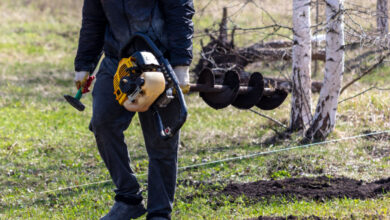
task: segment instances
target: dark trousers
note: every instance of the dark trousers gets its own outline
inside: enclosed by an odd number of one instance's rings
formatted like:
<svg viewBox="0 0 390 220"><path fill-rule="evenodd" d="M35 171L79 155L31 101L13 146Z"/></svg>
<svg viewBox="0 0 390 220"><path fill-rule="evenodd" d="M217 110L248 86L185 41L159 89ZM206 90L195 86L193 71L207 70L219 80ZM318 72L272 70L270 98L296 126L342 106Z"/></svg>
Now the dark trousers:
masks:
<svg viewBox="0 0 390 220"><path fill-rule="evenodd" d="M99 152L106 166L117 189L115 191L116 195L125 198L129 201L139 201L143 199L140 193L140 188L135 175L130 166L130 158L128 152L123 133L128 127L135 113L128 111L117 102L113 93L113 79L118 63L118 59L105 57L98 72L92 94L93 96L93 115L91 120L90 127L95 136ZM177 157L179 137L179 133L172 138L166 141L160 138L155 122L152 115L151 110L143 113L139 113L139 117L144 137L145 144L149 159L148 182L148 195L147 206L148 216L169 216L172 210L172 205L174 198L176 184L177 170ZM179 105L178 100L173 100L167 107L159 110L164 123L168 123L174 121L178 113Z"/></svg>

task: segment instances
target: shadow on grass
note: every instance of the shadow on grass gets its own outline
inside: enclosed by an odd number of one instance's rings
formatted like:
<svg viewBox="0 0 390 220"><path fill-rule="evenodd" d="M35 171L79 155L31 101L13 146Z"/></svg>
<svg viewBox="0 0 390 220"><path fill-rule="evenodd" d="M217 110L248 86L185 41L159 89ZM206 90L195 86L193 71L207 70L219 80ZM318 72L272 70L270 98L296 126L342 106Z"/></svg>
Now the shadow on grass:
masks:
<svg viewBox="0 0 390 220"><path fill-rule="evenodd" d="M0 203L0 213L3 213L8 210L23 209L27 206L53 206L56 204L61 203L61 200L63 200L63 197L74 197L83 194L88 193L88 191L101 191L104 187L107 188L112 189L113 185L110 181L106 183L102 183L94 185L86 186L79 188L68 189L55 192L40 193L32 194L34 193L29 194L33 197L30 199L17 199L16 203L8 204L4 204ZM26 198L28 195L15 195L18 196ZM37 196L39 198L33 198Z"/></svg>

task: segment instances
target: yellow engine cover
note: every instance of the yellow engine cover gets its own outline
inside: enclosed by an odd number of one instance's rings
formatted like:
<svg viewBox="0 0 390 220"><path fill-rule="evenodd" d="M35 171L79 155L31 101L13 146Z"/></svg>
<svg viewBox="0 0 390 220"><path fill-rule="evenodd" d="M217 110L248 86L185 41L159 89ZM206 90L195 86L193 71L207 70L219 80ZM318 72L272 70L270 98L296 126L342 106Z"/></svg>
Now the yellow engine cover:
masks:
<svg viewBox="0 0 390 220"><path fill-rule="evenodd" d="M123 93L120 89L119 84L120 86L120 81L123 77L130 76L130 73L125 70L128 68L130 68L135 66L135 60L132 60L132 57L128 58L124 58L120 60L116 73L114 76L113 82L114 92L116 99L119 103L121 106L127 99L127 94Z"/></svg>
<svg viewBox="0 0 390 220"><path fill-rule="evenodd" d="M157 98L164 92L165 88L165 79L163 73L155 71L151 72L146 72L142 73L140 77L144 79L145 84L141 87L141 91L138 95L132 102L128 99L127 94L122 92L119 85L122 78L135 73L129 73L126 69L136 66L134 57L129 58L123 58L119 63L118 68L113 80L114 92L117 101L128 110L134 112L143 112L147 111Z"/></svg>
<svg viewBox="0 0 390 220"><path fill-rule="evenodd" d="M148 110L149 108L160 95L164 92L165 88L165 82L164 75L160 72L144 72L141 76L145 81L144 85L141 88L142 92L138 95L134 101L130 102L130 100L126 100L123 104L123 105L128 111L137 112L144 112Z"/></svg>

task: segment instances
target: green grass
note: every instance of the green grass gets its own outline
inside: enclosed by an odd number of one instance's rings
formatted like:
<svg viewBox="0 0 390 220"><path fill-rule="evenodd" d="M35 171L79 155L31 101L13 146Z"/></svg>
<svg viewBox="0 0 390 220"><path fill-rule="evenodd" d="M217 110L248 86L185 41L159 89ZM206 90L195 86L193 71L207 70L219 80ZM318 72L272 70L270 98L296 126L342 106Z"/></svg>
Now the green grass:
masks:
<svg viewBox="0 0 390 220"><path fill-rule="evenodd" d="M61 191L38 193L65 187L108 180L109 175L98 153L92 133L88 129L91 112L91 94L87 95L82 99L87 107L85 112L77 112L63 100L63 94L73 94L75 90L73 84L73 61L77 46L77 38L80 21L80 1L73 0L64 2L39 0L35 1L5 0L0 2L0 7L8 16L0 20L0 199L0 219L97 219L108 211L113 201L113 186L110 182ZM210 183L198 188L192 186L178 185L174 210L174 219L244 219L261 215L274 216L296 215L301 216L316 215L326 217L349 218L353 215L358 219L373 215L389 216L390 195L368 200L342 199L333 199L322 202L297 200L288 201L282 197L256 203L246 203L246 198L239 198L233 202L222 196L195 197L191 202L187 197L221 189L229 182L246 182L264 179L323 175L347 177L369 181L385 177L390 173L389 138L380 140L370 139L359 139L231 162L180 172L177 179L199 181ZM182 131L179 166L183 166L298 145L299 136L273 144L263 144L267 139L275 134L274 130L282 131L277 125L248 111L238 110L232 107L217 111L210 108L196 95L186 96L189 108L189 118ZM372 91L340 105L337 126L330 139L356 135L368 130L384 130L390 127L389 91ZM139 176L140 183L146 190L146 174L148 162L138 118L136 116L125 134L132 161L131 166ZM194 19L197 34L205 27L219 22L220 9L227 1L212 1L204 14L197 14ZM258 9L250 4L231 17L241 26L253 27L269 23L269 18L263 14L258 18L255 13ZM386 65L341 96L342 100L376 83L383 86L388 81L389 71ZM264 113L284 122L289 120L289 101L276 110ZM270 6L267 0L267 9L283 23L289 24L291 18L288 14L290 6L285 6L284 12ZM256 33L240 35L236 40L238 45L245 45L257 40ZM237 1L229 11L235 12L243 4ZM206 5L207 1L196 1L198 11ZM199 38L195 40L195 53L197 57L200 47ZM263 70L269 74L276 74L272 67ZM55 7L62 3L64 7Z"/></svg>

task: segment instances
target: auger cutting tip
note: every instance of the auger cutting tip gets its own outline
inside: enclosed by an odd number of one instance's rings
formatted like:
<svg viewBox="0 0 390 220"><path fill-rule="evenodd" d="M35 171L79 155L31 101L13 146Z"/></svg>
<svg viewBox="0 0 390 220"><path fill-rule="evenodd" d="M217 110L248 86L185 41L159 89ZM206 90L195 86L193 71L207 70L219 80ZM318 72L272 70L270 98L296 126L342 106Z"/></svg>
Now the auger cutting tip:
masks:
<svg viewBox="0 0 390 220"><path fill-rule="evenodd" d="M272 110L278 107L284 102L288 95L289 94L285 91L281 90L276 90L272 94L265 96L267 95L263 95L259 102L255 105L258 107L263 110Z"/></svg>

